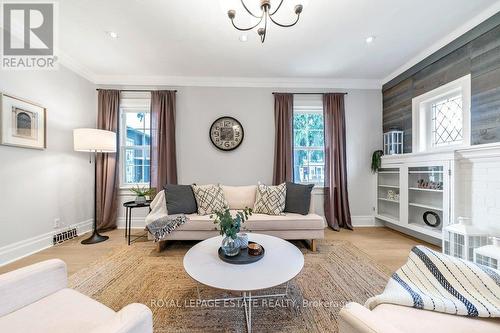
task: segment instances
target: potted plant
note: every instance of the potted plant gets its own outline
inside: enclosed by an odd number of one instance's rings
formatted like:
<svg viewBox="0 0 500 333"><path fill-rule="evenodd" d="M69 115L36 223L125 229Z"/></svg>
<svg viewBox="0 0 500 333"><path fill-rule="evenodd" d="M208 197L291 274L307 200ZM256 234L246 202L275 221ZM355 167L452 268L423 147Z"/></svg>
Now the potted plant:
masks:
<svg viewBox="0 0 500 333"><path fill-rule="evenodd" d="M140 187L142 186L137 185L137 186L130 189L130 191L136 195L135 202L138 203L143 203L147 201L146 197L154 195L156 189L152 188L148 188L145 186Z"/></svg>
<svg viewBox="0 0 500 333"><path fill-rule="evenodd" d="M373 152L372 156L371 169L373 173L375 173L380 169L382 160L381 161L381 157L385 154L384 153L382 150L377 150Z"/></svg>
<svg viewBox="0 0 500 333"><path fill-rule="evenodd" d="M225 255L230 256L234 256L238 255L240 250L240 246L238 242L238 234L241 228L241 224L248 220L248 217L252 215L252 208L246 208L242 211L238 211L234 217L231 214L229 209L227 207L222 211L218 211L211 215L210 214L210 218L215 218L213 223L218 225L218 228L222 236L225 236L222 242L222 249Z"/></svg>

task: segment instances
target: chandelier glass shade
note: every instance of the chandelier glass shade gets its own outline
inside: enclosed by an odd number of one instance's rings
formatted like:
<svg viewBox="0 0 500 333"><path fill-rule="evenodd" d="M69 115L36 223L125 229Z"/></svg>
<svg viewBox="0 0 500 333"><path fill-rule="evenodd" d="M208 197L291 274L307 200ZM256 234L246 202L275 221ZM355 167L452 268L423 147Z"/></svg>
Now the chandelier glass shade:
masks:
<svg viewBox="0 0 500 333"><path fill-rule="evenodd" d="M303 4L296 4L293 9L296 15L295 19L289 23L279 23L274 16L282 7L284 0L280 0L277 2L276 8L272 8L271 4L271 0L259 0L261 13L256 13L255 9L251 9L244 0L240 0L242 6L247 13L249 15L255 19L257 19L257 23L249 25L248 27L243 27L239 26L235 23L236 13L236 9L230 9L227 14L234 28L240 31L249 31L257 28L257 32L263 44L265 40L268 28L271 23L284 28L291 27L297 24L300 18L300 16L303 10ZM255 1L257 0L250 0Z"/></svg>

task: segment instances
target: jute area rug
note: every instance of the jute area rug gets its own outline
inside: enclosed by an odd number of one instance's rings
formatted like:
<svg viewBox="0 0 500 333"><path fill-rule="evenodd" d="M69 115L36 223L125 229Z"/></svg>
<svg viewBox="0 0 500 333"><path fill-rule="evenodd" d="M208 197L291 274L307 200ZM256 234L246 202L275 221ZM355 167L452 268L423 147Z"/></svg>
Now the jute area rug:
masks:
<svg viewBox="0 0 500 333"><path fill-rule="evenodd" d="M156 253L153 242L143 242L120 248L70 277L70 286L75 289L101 302L116 311L130 303L136 302L145 304L153 311L154 332L246 332L244 308L242 302L199 302L197 286L202 299L212 299L227 296L236 296L224 291L202 286L190 278L183 269L183 257L186 252L196 242L172 242L162 253ZM365 253L349 242L343 241L324 241L319 243L319 251L315 253L311 252L300 242L294 242L305 255L305 264L301 273L290 283L288 297L281 299L255 301L252 313L254 332L338 332L338 315L340 310L346 303L353 301L363 304L369 297L382 292L391 272L375 262ZM265 290L265 294L278 293L284 290L284 285L270 290Z"/></svg>

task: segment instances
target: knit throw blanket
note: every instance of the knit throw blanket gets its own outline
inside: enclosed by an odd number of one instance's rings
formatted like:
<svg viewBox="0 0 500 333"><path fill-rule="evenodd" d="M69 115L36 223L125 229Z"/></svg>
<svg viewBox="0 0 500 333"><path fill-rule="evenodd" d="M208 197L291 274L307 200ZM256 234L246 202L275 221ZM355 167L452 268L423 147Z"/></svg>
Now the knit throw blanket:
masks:
<svg viewBox="0 0 500 333"><path fill-rule="evenodd" d="M155 220L146 226L146 228L154 237L154 241L157 242L163 239L166 235L171 233L179 226L184 224L187 220L186 215L173 215L171 216L164 216Z"/></svg>
<svg viewBox="0 0 500 333"><path fill-rule="evenodd" d="M464 316L477 317L500 317L500 272L496 270L439 253L422 246L415 246L409 256L408 262L393 274L382 294L371 298L364 305L371 310L380 304L387 303Z"/></svg>

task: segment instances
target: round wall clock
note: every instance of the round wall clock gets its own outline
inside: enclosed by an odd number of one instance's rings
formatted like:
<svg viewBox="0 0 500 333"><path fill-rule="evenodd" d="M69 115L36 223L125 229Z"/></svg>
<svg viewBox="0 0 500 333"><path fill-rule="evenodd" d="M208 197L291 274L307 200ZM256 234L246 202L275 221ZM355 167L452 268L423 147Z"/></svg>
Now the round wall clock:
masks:
<svg viewBox="0 0 500 333"><path fill-rule="evenodd" d="M210 128L209 134L211 141L215 147L219 149L224 151L228 151L236 149L242 142L244 137L244 131L241 123L237 120L231 117L225 116L226 117L221 117L214 121Z"/></svg>

